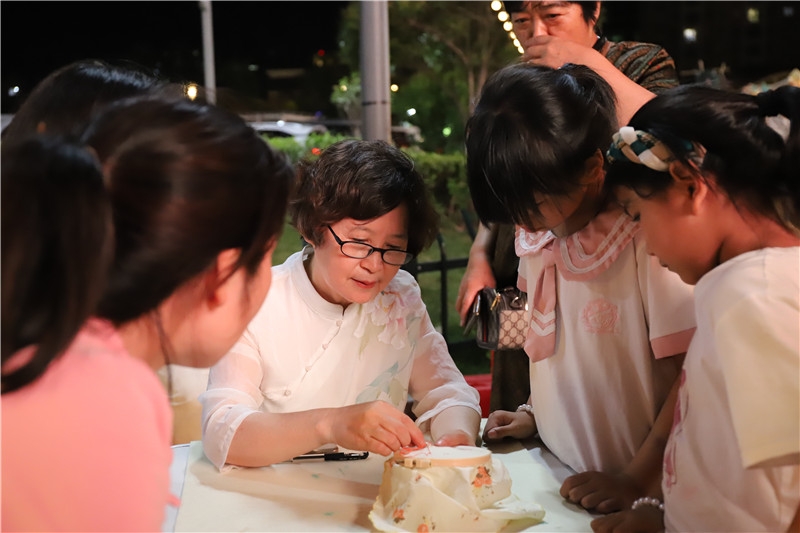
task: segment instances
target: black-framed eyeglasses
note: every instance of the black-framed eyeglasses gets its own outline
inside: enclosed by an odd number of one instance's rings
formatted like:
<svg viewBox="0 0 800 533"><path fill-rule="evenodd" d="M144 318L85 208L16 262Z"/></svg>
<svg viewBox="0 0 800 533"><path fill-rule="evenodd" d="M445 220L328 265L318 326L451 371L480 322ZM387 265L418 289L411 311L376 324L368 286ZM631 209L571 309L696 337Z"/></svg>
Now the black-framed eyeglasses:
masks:
<svg viewBox="0 0 800 533"><path fill-rule="evenodd" d="M382 249L362 242L354 241L343 241L336 235L331 226L327 227L340 247L342 253L349 258L362 259L369 257L374 252L380 252L382 260L386 263L395 266L402 266L413 260L414 254L404 250L396 249Z"/></svg>

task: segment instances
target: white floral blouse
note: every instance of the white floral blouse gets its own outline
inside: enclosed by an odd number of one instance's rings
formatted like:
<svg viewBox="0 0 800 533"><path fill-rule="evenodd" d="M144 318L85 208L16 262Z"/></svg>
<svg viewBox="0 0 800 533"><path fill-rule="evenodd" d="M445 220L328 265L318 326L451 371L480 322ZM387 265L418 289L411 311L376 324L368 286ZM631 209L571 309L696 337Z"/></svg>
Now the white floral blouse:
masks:
<svg viewBox="0 0 800 533"><path fill-rule="evenodd" d="M208 389L200 398L203 408L203 443L206 454L219 468L224 465L232 438L244 418L255 411L283 413L383 400L402 410L411 396L418 425L424 432L428 430L431 419L446 408L459 405L471 407L480 413L479 396L476 390L467 384L448 352L445 340L434 328L421 297L419 286L410 274L401 270L379 296L364 304L352 304L346 308L323 299L313 287L303 266L303 260L311 252L309 248L293 255L283 264L272 268L272 284L266 300L238 343L210 372Z"/></svg>

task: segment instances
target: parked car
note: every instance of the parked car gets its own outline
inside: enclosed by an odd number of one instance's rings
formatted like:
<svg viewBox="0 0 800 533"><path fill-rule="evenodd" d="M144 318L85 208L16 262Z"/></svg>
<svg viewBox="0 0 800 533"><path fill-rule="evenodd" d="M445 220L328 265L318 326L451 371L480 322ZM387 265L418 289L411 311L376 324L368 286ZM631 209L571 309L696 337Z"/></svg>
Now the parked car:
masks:
<svg viewBox="0 0 800 533"><path fill-rule="evenodd" d="M268 137L292 137L300 146L305 146L308 136L312 133L324 133L328 131L324 125L318 124L310 124L280 120L275 121L267 121L249 122L249 124L255 131Z"/></svg>

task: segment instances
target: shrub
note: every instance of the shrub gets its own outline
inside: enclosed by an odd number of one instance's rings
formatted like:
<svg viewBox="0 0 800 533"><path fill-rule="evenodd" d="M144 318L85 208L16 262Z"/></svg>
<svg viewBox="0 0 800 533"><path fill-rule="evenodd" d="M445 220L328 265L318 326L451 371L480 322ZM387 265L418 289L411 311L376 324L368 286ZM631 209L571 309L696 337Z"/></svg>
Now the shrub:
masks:
<svg viewBox="0 0 800 533"><path fill-rule="evenodd" d="M459 226L463 224L464 216L472 216L472 205L466 179L466 155L462 152L441 154L433 152L427 152L417 147L403 148L405 153L414 160L417 169L421 174L430 191L440 216L446 217ZM268 141L274 148L283 152L296 164L303 158L314 158L318 153L337 141L354 137L346 135L327 132L320 134L314 133L308 136L305 147L300 145L292 138L270 138Z"/></svg>
<svg viewBox="0 0 800 533"><path fill-rule="evenodd" d="M412 148L404 150L416 163L418 171L422 174L431 192L441 216L446 216L459 225L463 220L463 210L471 211L471 201L466 179L466 156L462 153L453 153L443 154L432 152L426 152L417 148Z"/></svg>
<svg viewBox="0 0 800 533"><path fill-rule="evenodd" d="M316 155L314 151L317 150L323 150L332 144L341 140L355 138L352 136L335 133L326 132L324 133L314 133L310 134L306 142L306 155Z"/></svg>
<svg viewBox="0 0 800 533"><path fill-rule="evenodd" d="M275 149L283 153L291 160L292 164L296 164L303 156L306 152L306 148L297 143L293 137L275 137L269 138L265 135L261 136L271 146Z"/></svg>

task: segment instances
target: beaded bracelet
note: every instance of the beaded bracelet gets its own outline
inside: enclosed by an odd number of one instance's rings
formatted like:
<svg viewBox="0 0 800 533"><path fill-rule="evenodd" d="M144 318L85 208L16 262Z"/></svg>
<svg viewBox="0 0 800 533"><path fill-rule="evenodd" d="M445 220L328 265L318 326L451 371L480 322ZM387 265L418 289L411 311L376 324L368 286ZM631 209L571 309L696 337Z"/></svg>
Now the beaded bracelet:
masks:
<svg viewBox="0 0 800 533"><path fill-rule="evenodd" d="M532 406L528 404L522 404L517 407L516 412L526 411L528 414L532 416L534 415Z"/></svg>
<svg viewBox="0 0 800 533"><path fill-rule="evenodd" d="M664 505L659 499L652 497L647 496L638 498L634 501L631 507L632 510L635 510L639 507L646 505L655 507L659 510L663 512L664 510Z"/></svg>
<svg viewBox="0 0 800 533"><path fill-rule="evenodd" d="M524 411L529 415L535 420L535 416L534 414L532 405L528 404L522 404L517 407L516 412L520 412ZM538 429L532 436L537 439L539 438L539 434Z"/></svg>

